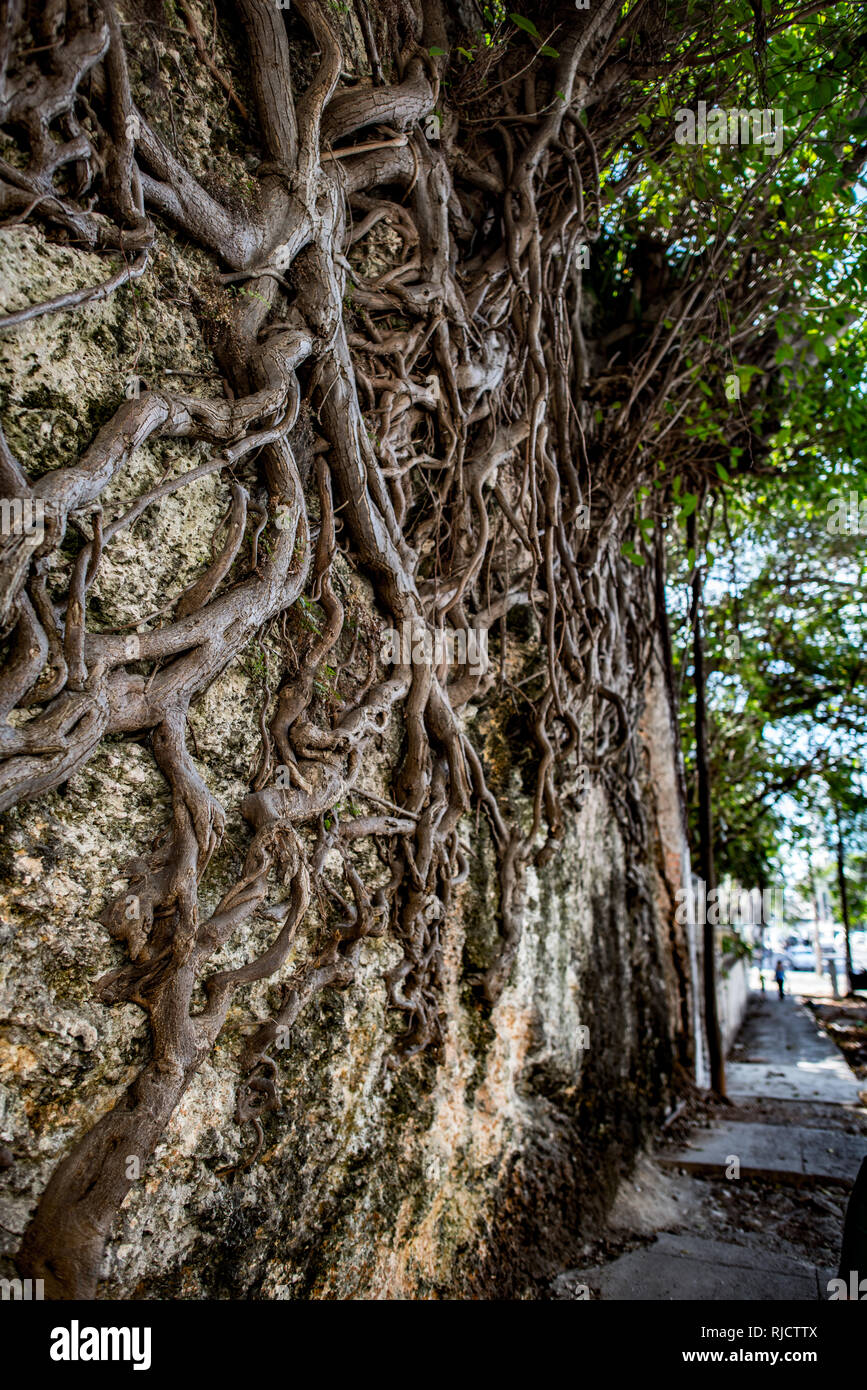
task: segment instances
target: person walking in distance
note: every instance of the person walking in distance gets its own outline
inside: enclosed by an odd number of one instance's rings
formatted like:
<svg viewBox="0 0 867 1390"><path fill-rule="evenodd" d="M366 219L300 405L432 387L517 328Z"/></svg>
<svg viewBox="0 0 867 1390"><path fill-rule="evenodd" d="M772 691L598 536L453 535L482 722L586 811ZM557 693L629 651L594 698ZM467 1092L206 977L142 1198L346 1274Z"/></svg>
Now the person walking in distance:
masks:
<svg viewBox="0 0 867 1390"><path fill-rule="evenodd" d="M784 989L785 973L783 967L782 962L779 958L776 963L774 978L777 984L779 993L779 998L783 1000L784 994Z"/></svg>

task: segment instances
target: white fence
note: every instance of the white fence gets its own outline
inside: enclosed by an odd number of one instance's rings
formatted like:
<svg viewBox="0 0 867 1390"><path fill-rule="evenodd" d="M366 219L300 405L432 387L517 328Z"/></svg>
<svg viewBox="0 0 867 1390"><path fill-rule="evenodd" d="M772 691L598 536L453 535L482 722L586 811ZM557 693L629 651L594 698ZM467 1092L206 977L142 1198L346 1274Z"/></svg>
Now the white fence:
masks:
<svg viewBox="0 0 867 1390"><path fill-rule="evenodd" d="M749 990L748 973L749 966L747 958L740 956L736 958L729 956L722 961L717 984L717 995L720 1026L724 1055L728 1054L745 1016Z"/></svg>

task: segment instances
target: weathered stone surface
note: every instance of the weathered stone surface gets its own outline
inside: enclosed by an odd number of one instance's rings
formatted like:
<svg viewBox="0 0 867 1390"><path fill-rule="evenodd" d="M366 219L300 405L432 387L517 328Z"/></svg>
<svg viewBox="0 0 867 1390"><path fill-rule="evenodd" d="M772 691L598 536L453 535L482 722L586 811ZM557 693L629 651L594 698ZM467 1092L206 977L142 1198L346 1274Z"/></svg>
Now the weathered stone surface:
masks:
<svg viewBox="0 0 867 1390"><path fill-rule="evenodd" d="M367 940L352 987L316 996L279 1056L280 1111L266 1117L264 1150L250 1170L227 1174L253 1147L233 1119L241 1046L256 1024L273 1013L280 986L310 956L319 924L314 903L281 974L238 995L215 1052L198 1074L111 1231L100 1294L105 1297L415 1298L526 1293L573 1258L668 1095L674 1061L689 1062L692 1008L686 943L671 938L671 897L682 860L671 720L656 662L648 684L648 728L638 761L652 848L644 871L610 792L596 782L572 817L556 858L528 879L526 924L509 986L492 1010L472 983L497 946L497 891L493 850L483 822L463 827L474 856L471 878L457 893L445 931L444 1044L394 1071L387 1064L401 1019L387 1009L383 976L402 954L393 939ZM11 1274L20 1237L54 1167L80 1134L114 1104L149 1055L148 1028L140 1010L96 1003L93 984L123 959L97 918L123 880L123 863L146 849L167 821L170 797L146 741L109 740L63 789L2 816L0 846L0 1140L13 1159L0 1173L0 1274ZM211 259L161 226L153 274L142 286L59 318L43 318L0 340L4 416L10 446L33 476L72 461L121 402L128 378L184 385L197 393L220 390L201 329L225 312ZM93 628L134 627L199 574L229 491L215 474L153 507L109 549L87 603ZM202 885L203 913L238 874L250 833L239 811L259 745L258 719L272 647L263 635L190 712L197 768L227 811L227 833ZM102 258L64 250L27 225L2 234L5 276L0 308L11 309L106 275ZM250 172L233 153L233 121L199 76L180 151L194 172L239 187ZM109 516L170 469L202 462L205 451L174 442L143 449L103 497ZM515 816L531 815L523 746L509 746L502 731L476 730L489 741ZM387 796L404 731L396 719L364 767L363 786ZM217 963L237 966L260 950L273 928L256 919L226 945ZM345 566L340 574L360 613L373 614L371 591ZM611 669L629 670L624 638Z"/></svg>
<svg viewBox="0 0 867 1390"><path fill-rule="evenodd" d="M470 982L496 918L491 851L484 833L474 838L476 870L459 894L448 924L444 1012L449 1022L441 1057L422 1056L395 1072L385 1065L398 1020L387 1012L383 973L400 955L389 939L366 942L356 982L346 993L319 995L295 1027L291 1048L279 1054L281 1110L265 1121L266 1145L256 1166L231 1178L219 1174L252 1146L233 1121L239 1045L256 1019L266 1018L275 985L255 987L233 1010L216 1051L193 1084L111 1234L101 1293L108 1297L418 1297L525 1291L568 1257L607 1202L669 1083L672 1050L671 1007L663 982L666 934L649 895L639 904L626 887L624 845L602 789L594 788L569 829L561 854L529 883L527 921L511 984L493 1012L477 999ZM11 1255L53 1166L78 1134L115 1101L147 1054L147 1028L133 1007L107 1009L92 1000L93 981L116 963L116 951L95 918L123 861L147 842L167 812L166 792L145 748L136 744L106 748L58 794L4 817L8 885L4 897L0 1138L11 1147L15 1164L1 1175L4 1252ZM218 682L196 714L201 769L231 809L243 790L242 768L255 747L256 719L248 675L232 669ZM236 816L213 876L219 883L247 833ZM312 912L281 979L304 960L317 926ZM231 943L224 958L236 964L251 953L259 926ZM385 763L399 741L396 729L384 752Z"/></svg>

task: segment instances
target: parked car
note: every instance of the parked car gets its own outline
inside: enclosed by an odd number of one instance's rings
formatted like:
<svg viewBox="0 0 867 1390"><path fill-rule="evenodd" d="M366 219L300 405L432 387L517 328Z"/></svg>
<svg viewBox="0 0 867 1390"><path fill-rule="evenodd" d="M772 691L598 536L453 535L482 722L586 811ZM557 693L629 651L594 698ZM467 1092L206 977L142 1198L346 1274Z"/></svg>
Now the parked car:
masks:
<svg viewBox="0 0 867 1390"><path fill-rule="evenodd" d="M793 940L787 948L780 950L766 949L761 959L760 969L771 972L775 969L777 960L781 960L784 971L816 971L816 962L815 945L811 941ZM821 944L823 970L827 972L829 961L833 958L836 962L838 971L842 972L845 968L845 947L830 939L822 939Z"/></svg>
<svg viewBox="0 0 867 1390"><path fill-rule="evenodd" d="M867 935L862 931L855 930L850 933L850 942L853 966L862 971L867 970Z"/></svg>
<svg viewBox="0 0 867 1390"><path fill-rule="evenodd" d="M789 948L788 955L790 963L790 969L797 971L811 971L816 969L816 957L814 947L803 944L798 944Z"/></svg>

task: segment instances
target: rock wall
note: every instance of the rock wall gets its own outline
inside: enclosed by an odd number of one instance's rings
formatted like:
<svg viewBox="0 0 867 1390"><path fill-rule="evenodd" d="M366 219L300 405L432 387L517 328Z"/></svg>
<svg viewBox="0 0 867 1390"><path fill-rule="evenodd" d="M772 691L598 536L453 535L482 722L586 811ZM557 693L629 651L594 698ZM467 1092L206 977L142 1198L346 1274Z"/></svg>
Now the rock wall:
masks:
<svg viewBox="0 0 867 1390"><path fill-rule="evenodd" d="M509 987L492 1010L472 984L497 945L497 889L492 848L483 823L466 828L474 854L472 874L456 895L447 925L443 1049L392 1069L388 1057L400 1020L387 1010L383 975L401 956L389 938L367 940L354 985L315 997L279 1058L280 1110L266 1119L262 1154L247 1171L223 1172L252 1152L252 1136L234 1123L239 1050L245 1035L273 1008L280 982L309 957L318 933L315 907L280 977L252 989L234 1007L215 1053L200 1071L115 1225L104 1266L101 1297L412 1298L538 1294L548 1276L573 1260L669 1093L674 1066L691 1064L691 988L688 944L673 928L672 904L684 847L674 728L660 654L647 675L638 764L643 793L644 844L624 830L608 785L592 782L554 860L529 874L525 925ZM0 1139L11 1162L0 1178L1 1273L14 1274L11 1258L49 1173L81 1131L113 1104L147 1057L147 1026L138 1009L95 1004L92 984L121 959L97 918L123 863L147 844L168 813L168 794L146 744L110 741L62 790L3 816ZM65 444L87 433L95 391L130 327L117 300L81 312L66 325L72 351L58 367L50 352L55 326L40 320L7 356L7 417L17 421L16 449L39 471L65 459ZM262 641L220 679L192 713L199 768L229 813L228 834L204 884L209 907L236 871L249 833L237 810L255 754L267 641ZM108 626L159 606L225 501L214 478L164 502L98 579L93 612ZM395 723L363 783L386 794L402 737ZM224 963L239 964L260 940L251 926L224 953ZM149 341L170 355L171 309L153 309L160 329ZM513 813L530 814L517 767L510 768ZM143 452L131 491L167 464ZM20 237L22 254L62 256L30 232ZM372 611L371 595L347 569L360 613Z"/></svg>
<svg viewBox="0 0 867 1390"><path fill-rule="evenodd" d="M354 984L315 996L279 1057L280 1110L265 1117L263 1150L252 1167L240 1169L255 1141L234 1122L241 1045L256 1023L272 1015L282 985L314 952L320 923L315 902L280 975L239 994L213 1056L202 1067L114 1224L99 1289L102 1298L390 1298L538 1296L548 1277L576 1258L669 1094L676 1067L693 1067L695 945L671 923L686 850L674 728L661 648L645 679L643 723L629 745L643 797L626 818L615 779L591 782L552 861L528 874L525 925L508 987L492 1009L474 983L497 949L497 887L493 849L483 820L463 827L473 853L471 877L457 892L446 923L442 1049L391 1067L392 1043L402 1020L386 1007L385 973L402 955L390 937L365 940ZM170 814L169 794L146 741L110 740L62 789L2 816L0 839L0 1276L12 1276L20 1238L56 1163L123 1092L148 1056L148 1025L138 1008L95 1003L94 982L124 959L98 920L127 860L145 851ZM42 318L0 339L0 408L9 445L33 477L74 460L135 382L178 383L203 394L219 390L206 327L229 312L209 257L164 230L148 280L70 315ZM215 473L154 506L109 548L88 599L92 628L134 628L200 572L214 527L230 500L226 485ZM203 883L203 913L240 873L250 831L239 811L259 745L259 713L276 653L265 634L213 686L190 714L197 768L227 811L227 833ZM0 311L103 278L101 259L48 242L37 227L0 231ZM185 157L228 198L253 165L203 74L196 71L184 125ZM102 499L111 515L177 466L180 444L143 447ZM396 719L363 774L366 789L387 796L404 732ZM514 816L532 815L516 743L499 739L500 778ZM263 946L268 926L253 922L234 936L216 963L237 966ZM376 619L370 588L346 565L339 569L348 609L366 624ZM654 599L634 570L625 580L650 623ZM624 651L613 654L624 690L636 677ZM471 709L477 741L496 736ZM183 446L185 467L204 461L205 451ZM55 561L64 580L79 541ZM178 55L156 40L167 73ZM304 421L295 446L304 453Z"/></svg>

